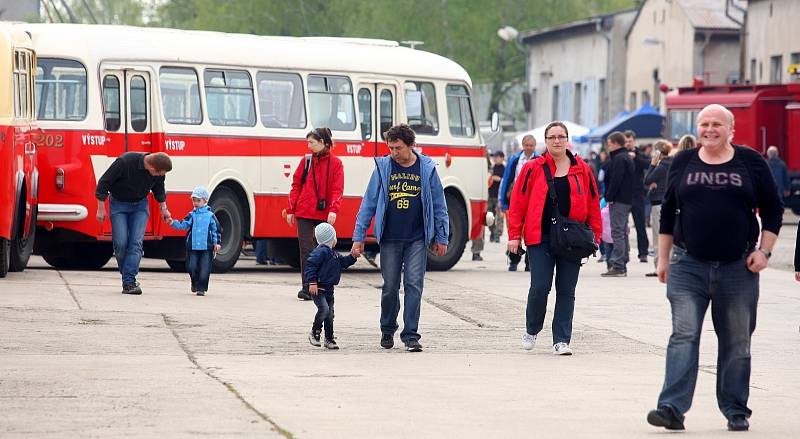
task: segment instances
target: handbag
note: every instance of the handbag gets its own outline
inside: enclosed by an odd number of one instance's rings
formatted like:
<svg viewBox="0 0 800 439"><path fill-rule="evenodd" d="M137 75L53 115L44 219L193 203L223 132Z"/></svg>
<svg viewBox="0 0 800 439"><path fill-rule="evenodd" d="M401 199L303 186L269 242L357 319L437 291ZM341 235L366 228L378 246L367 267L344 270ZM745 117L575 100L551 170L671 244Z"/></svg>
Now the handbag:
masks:
<svg viewBox="0 0 800 439"><path fill-rule="evenodd" d="M546 162L543 167L549 190L549 198L553 205L551 218L550 233L550 250L556 255L573 262L580 263L583 259L595 254L597 249L594 233L588 224L572 220L561 215L551 172Z"/></svg>

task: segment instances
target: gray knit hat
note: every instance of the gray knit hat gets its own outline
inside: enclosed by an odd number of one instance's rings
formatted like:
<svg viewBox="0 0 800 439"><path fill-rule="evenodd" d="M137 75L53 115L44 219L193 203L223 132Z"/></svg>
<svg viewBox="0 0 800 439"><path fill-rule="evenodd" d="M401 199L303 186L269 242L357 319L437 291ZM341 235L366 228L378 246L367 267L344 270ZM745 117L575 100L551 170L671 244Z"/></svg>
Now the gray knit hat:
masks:
<svg viewBox="0 0 800 439"><path fill-rule="evenodd" d="M336 238L336 232L333 226L327 222L323 222L315 227L315 236L317 243L321 245L326 244L332 243Z"/></svg>

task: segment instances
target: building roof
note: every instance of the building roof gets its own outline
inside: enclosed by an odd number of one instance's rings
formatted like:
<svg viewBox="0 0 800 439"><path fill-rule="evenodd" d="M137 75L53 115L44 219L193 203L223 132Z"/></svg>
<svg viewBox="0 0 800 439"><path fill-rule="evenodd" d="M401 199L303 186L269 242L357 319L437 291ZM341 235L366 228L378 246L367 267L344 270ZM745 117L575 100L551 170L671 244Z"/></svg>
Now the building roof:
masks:
<svg viewBox="0 0 800 439"><path fill-rule="evenodd" d="M549 27L523 32L520 37L522 43L530 43L532 40L547 36L554 36L562 32L567 32L571 33L583 28L589 28L594 29L599 25L603 25L609 19L617 15L635 11L637 9L626 9L607 14L590 17Z"/></svg>
<svg viewBox="0 0 800 439"><path fill-rule="evenodd" d="M696 29L702 29L737 30L741 27L739 23L726 16L726 4L729 0L677 0L677 2L683 10L692 26ZM733 0L734 7L729 7L729 14L739 20L743 18L742 12L735 7L746 9L746 2L742 0Z"/></svg>

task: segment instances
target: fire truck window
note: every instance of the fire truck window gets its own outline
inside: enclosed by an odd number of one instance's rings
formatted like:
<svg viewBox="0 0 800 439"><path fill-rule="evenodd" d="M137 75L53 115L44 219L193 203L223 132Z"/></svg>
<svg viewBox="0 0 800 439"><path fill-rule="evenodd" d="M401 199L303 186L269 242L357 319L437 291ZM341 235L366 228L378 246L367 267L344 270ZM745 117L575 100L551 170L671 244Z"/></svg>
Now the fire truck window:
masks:
<svg viewBox="0 0 800 439"><path fill-rule="evenodd" d="M139 75L134 75L130 81L130 94L129 96L130 108L131 128L136 132L144 132L147 128L147 120L148 116L147 109L147 93L146 84L144 78Z"/></svg>
<svg viewBox="0 0 800 439"><path fill-rule="evenodd" d="M118 78L113 75L105 75L103 82L103 99L105 114L105 127L106 131L113 132L119 130L121 124L120 113L120 86Z"/></svg>
<svg viewBox="0 0 800 439"><path fill-rule="evenodd" d="M56 58L38 58L35 82L35 110L37 119L42 120L80 121L85 119L87 110L87 77L86 70L82 64L76 61Z"/></svg>

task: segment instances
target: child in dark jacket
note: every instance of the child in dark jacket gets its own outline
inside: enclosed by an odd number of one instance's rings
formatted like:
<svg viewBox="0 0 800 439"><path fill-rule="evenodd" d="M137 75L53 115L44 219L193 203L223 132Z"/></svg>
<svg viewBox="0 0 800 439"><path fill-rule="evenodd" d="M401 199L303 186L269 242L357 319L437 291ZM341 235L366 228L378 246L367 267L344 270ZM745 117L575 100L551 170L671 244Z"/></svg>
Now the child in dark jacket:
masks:
<svg viewBox="0 0 800 439"><path fill-rule="evenodd" d="M221 231L217 220L207 203L209 196L208 189L198 185L193 191L191 197L194 209L187 214L184 220L169 220L169 225L178 230L189 230L186 240L187 254L186 266L191 278L191 291L199 296L204 296L207 289L214 256L221 249Z"/></svg>
<svg viewBox="0 0 800 439"><path fill-rule="evenodd" d="M355 263L357 259L350 255L344 256L333 250L337 242L335 229L328 223L321 223L315 227L315 235L318 245L310 254L306 263L304 275L317 310L311 331L308 337L310 343L315 346L321 346L320 333L324 325L325 337L324 346L329 349L339 349L334 339L333 329L334 309L334 286L338 285L342 271Z"/></svg>

